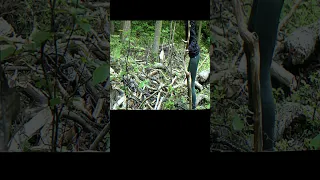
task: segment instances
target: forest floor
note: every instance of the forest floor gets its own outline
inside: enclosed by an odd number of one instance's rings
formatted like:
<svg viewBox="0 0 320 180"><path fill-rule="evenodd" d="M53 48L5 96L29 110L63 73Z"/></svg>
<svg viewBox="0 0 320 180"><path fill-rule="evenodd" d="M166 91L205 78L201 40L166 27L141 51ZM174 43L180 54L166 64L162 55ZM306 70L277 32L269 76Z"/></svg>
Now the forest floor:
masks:
<svg viewBox="0 0 320 180"><path fill-rule="evenodd" d="M212 36L216 39L214 51L210 51L211 61L211 104L211 152L221 152L225 151L248 152L253 151L253 125L249 125L245 120L248 115L248 92L246 72L246 59L242 49L243 42L238 32L236 20L232 12L232 5L225 1L222 6L222 22L220 16L212 14L213 19L211 22ZM312 54L316 54L312 63L305 63L302 65L292 66L284 70L283 67L288 58L288 53L284 50L275 55L274 62L278 64L281 71L294 76L297 81L296 89L292 89L283 83L280 83L276 76L272 75L272 80L274 99L276 106L276 127L275 131L276 141L276 151L293 151L319 149L320 145L320 72L318 48ZM290 38L297 39L298 37L291 34L301 27L317 22L320 16L320 5L318 1L311 1L301 3L285 25L280 34L284 34L278 42L278 47L282 47L285 41ZM287 16L293 7L294 1L285 1L280 22ZM245 12L247 19L250 14L250 6L245 6ZM215 8L219 12L219 6L214 6L217 0L212 0L211 10ZM246 0L246 3L252 3L252 0ZM223 31L229 36L224 37ZM317 40L319 45L319 32Z"/></svg>
<svg viewBox="0 0 320 180"><path fill-rule="evenodd" d="M151 52L150 46L146 47L139 46L136 41L132 40L129 48L129 40L125 43L121 44L119 35L111 35L111 69L110 73L112 88L110 96L112 109L150 110L185 110L189 109L188 104L189 100L183 64L185 46L181 43L172 45L162 45L166 48L165 55L165 59L161 61L158 54L154 55ZM210 109L210 90L208 80L210 69L209 52L208 47L201 47L200 58L196 80L197 110L206 109ZM187 60L187 64L190 58L187 56Z"/></svg>
<svg viewBox="0 0 320 180"><path fill-rule="evenodd" d="M97 4L88 2L88 8L76 8L74 4L63 2L57 2L55 22L60 25L57 29L56 43L46 35L51 28L51 10L47 1L34 3L27 1L5 1L0 12L4 15L0 18L1 54L7 56L1 63L8 81L9 87L15 89L20 96L20 103L8 101L14 105L6 112L10 113L15 107L19 113L17 119L12 119L12 140L9 144L9 152L51 152L55 143L57 152L96 151L110 152L110 136L109 95L107 74L109 74L109 38L106 31L108 20L109 2ZM48 38L44 48L43 57L38 45L34 50L30 43L41 41ZM11 42L15 42L17 50L14 54L9 55L6 49ZM58 132L55 142L53 138L53 123ZM86 15L71 16L72 12L82 12ZM72 22L80 22L77 26ZM102 8L100 12L96 7ZM52 122L59 119L58 123ZM76 20L71 18L76 16Z"/></svg>

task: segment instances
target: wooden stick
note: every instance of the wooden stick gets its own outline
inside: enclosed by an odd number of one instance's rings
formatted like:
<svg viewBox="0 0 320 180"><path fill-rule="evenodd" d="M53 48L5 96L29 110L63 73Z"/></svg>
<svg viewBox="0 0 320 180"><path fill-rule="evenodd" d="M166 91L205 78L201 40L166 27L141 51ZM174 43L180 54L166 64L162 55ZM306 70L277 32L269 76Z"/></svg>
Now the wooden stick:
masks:
<svg viewBox="0 0 320 180"><path fill-rule="evenodd" d="M109 131L110 129L110 123L108 123L98 135L94 141L90 146L89 150L95 150L98 146L99 143Z"/></svg>
<svg viewBox="0 0 320 180"><path fill-rule="evenodd" d="M163 86L161 83L160 85L157 91L156 91L148 97L139 105L138 109L140 109L145 102L146 101L149 99L161 90Z"/></svg>
<svg viewBox="0 0 320 180"><path fill-rule="evenodd" d="M259 41L258 37L256 33L252 33L248 31L246 23L245 23L243 14L241 6L239 0L232 0L233 7L234 9L234 13L237 20L237 22L239 29L240 35L244 41L244 42L248 44L251 57L250 59L251 67L250 72L251 70L252 78L252 93L254 112L254 148L255 152L261 152L263 147L262 130L261 96L260 87L260 58Z"/></svg>
<svg viewBox="0 0 320 180"><path fill-rule="evenodd" d="M161 110L161 105L163 101L164 97L161 97L160 101L158 105L157 110Z"/></svg>
<svg viewBox="0 0 320 180"><path fill-rule="evenodd" d="M150 105L148 101L146 101L146 103L151 110L153 109L151 105Z"/></svg>
<svg viewBox="0 0 320 180"><path fill-rule="evenodd" d="M155 110L157 110L157 107L159 102L161 91L159 91L156 102L154 109Z"/></svg>
<svg viewBox="0 0 320 180"><path fill-rule="evenodd" d="M99 98L93 113L92 112L92 116L96 121L102 109L103 105L105 101L105 99L103 98Z"/></svg>
<svg viewBox="0 0 320 180"><path fill-rule="evenodd" d="M191 84L191 78L190 74L187 69L186 62L186 58L188 51L187 51L188 49L190 37L190 21L188 21L188 35L186 47L185 52L184 59L183 63L184 67L187 80L188 91L189 101L189 108L191 111L192 107L192 99Z"/></svg>

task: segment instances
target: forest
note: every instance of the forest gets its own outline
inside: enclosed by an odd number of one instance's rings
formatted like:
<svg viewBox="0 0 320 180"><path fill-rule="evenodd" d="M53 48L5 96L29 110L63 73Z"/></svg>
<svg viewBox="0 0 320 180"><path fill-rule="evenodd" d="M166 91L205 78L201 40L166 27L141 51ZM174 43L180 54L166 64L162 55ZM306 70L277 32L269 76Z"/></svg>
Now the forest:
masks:
<svg viewBox="0 0 320 180"><path fill-rule="evenodd" d="M0 15L0 101L0 151L19 152L95 152L99 151L110 152L110 134L109 89L110 85L109 76L109 54L110 50L109 39L109 31L110 1L52 0L48 1L38 0L0 0Z"/></svg>
<svg viewBox="0 0 320 180"><path fill-rule="evenodd" d="M185 25L183 21L157 21L152 20L148 21L111 21L111 43L110 61L111 65L110 73L111 85L110 99L111 103L111 109L144 110L187 110L189 102L188 89L184 64L188 65L189 57L185 58L186 44L182 41L186 39ZM209 58L210 32L209 21L196 21L197 35L197 41L200 47L200 57L196 79L195 83L196 87L196 109L210 109L210 89L209 82L210 64Z"/></svg>
<svg viewBox="0 0 320 180"><path fill-rule="evenodd" d="M276 106L275 151L290 151L313 150L320 149L320 52L319 46L320 44L320 2L316 0L302 1L304 0L285 0L280 17L278 37L270 70L274 101ZM211 126L210 130L211 144L210 152L250 152L254 151L255 129L253 125L246 121L247 117L250 113L248 109L248 93L246 57L243 51L243 40L238 27L239 17L238 20L234 12L234 3L240 2L240 7L238 13L243 9L244 21L247 22L250 15L253 0L245 0L241 2L237 0L227 1L211 0L211 20L210 24L211 34L211 48L210 55L211 73L210 77L211 95Z"/></svg>

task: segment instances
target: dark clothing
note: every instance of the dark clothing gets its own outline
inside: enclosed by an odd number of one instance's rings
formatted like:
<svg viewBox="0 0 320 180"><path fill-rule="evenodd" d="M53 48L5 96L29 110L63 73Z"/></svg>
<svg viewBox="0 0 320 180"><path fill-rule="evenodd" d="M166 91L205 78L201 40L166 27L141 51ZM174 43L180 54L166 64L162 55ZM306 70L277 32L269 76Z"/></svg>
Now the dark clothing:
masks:
<svg viewBox="0 0 320 180"><path fill-rule="evenodd" d="M198 55L200 51L200 49L197 42L196 26L196 22L194 21L190 21L191 28L190 29L190 37L188 49L189 51L189 57L192 58ZM185 21L186 41L188 37L188 21Z"/></svg>
<svg viewBox="0 0 320 180"><path fill-rule="evenodd" d="M260 48L260 80L261 94L262 116L263 138L263 150L274 149L275 141L274 137L275 119L275 107L274 100L272 92L270 69L277 36L278 27L280 15L284 1L285 0L254 0L248 27L249 31L257 33L259 38ZM245 43L244 49L247 56L248 84L250 88L252 83L251 81L250 62L249 51L247 46ZM252 91L249 87L249 109L252 111L253 102L252 97Z"/></svg>
<svg viewBox="0 0 320 180"><path fill-rule="evenodd" d="M196 55L195 57L191 58L190 59L189 63L188 70L191 74L191 81L192 97L192 109L196 109L196 96L195 83L195 79L197 71L197 69L200 57L200 54Z"/></svg>
<svg viewBox="0 0 320 180"><path fill-rule="evenodd" d="M197 41L196 26L196 22L194 21L190 21L190 26L191 24L190 31L190 36L189 43L188 47L190 60L189 63L188 70L191 74L191 80L192 98L192 109L196 109L196 104L195 106L196 100L195 79L196 77L197 69L200 57L199 52L200 54L200 49L198 44ZM188 21L185 21L186 41L188 38Z"/></svg>

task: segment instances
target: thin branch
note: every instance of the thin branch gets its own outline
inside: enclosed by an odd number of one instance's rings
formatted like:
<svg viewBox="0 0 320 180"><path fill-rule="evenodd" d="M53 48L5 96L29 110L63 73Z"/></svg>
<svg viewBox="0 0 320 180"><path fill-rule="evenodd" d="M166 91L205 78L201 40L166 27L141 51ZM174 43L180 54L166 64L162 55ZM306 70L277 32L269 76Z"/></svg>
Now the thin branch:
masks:
<svg viewBox="0 0 320 180"><path fill-rule="evenodd" d="M95 150L97 147L99 143L109 131L110 129L110 123L108 123L99 134L91 145L89 149L90 150Z"/></svg>
<svg viewBox="0 0 320 180"><path fill-rule="evenodd" d="M283 19L280 23L278 29L278 33L280 30L284 30L283 29L293 15L294 13L297 9L303 0L296 0L296 1L292 7L290 11Z"/></svg>

